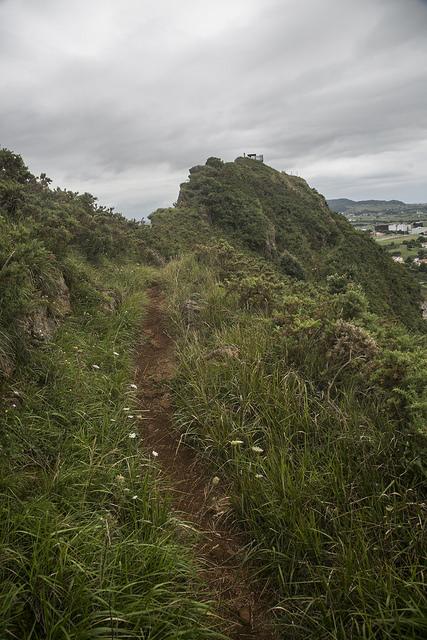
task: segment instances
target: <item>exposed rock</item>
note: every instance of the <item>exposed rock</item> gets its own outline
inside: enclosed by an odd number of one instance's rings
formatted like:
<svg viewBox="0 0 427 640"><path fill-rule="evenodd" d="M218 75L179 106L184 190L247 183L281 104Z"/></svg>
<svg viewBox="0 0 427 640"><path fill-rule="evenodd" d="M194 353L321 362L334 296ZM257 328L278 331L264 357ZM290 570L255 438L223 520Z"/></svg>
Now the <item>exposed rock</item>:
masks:
<svg viewBox="0 0 427 640"><path fill-rule="evenodd" d="M195 322L202 309L202 304L198 301L192 298L186 300L181 306L181 313L184 319L188 325L192 326Z"/></svg>
<svg viewBox="0 0 427 640"><path fill-rule="evenodd" d="M122 302L122 297L119 291L112 289L103 289L100 291L103 298L101 303L101 307L105 312L110 313L114 313L119 307Z"/></svg>
<svg viewBox="0 0 427 640"><path fill-rule="evenodd" d="M62 273L58 273L58 277L56 283L56 293L55 297L37 308L29 315L22 320L20 324L26 334L36 341L45 341L50 339L53 335L57 327L62 319L71 312L70 293L63 277Z"/></svg>
<svg viewBox="0 0 427 640"><path fill-rule="evenodd" d="M36 341L45 341L50 339L53 335L57 327L58 323L54 316L51 315L47 307L40 307L34 311L22 321L21 325L26 334Z"/></svg>
<svg viewBox="0 0 427 640"><path fill-rule="evenodd" d="M70 293L63 276L62 273L58 273L58 278L56 284L56 294L55 298L51 301L50 306L51 313L53 316L61 318L66 316L71 312Z"/></svg>

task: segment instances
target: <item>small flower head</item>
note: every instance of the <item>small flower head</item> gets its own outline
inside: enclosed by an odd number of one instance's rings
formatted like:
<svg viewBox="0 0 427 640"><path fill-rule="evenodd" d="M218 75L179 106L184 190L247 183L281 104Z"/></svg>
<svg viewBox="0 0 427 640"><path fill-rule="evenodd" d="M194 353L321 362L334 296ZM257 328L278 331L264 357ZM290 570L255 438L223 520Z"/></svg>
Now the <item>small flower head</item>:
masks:
<svg viewBox="0 0 427 640"><path fill-rule="evenodd" d="M132 383L132 384L129 385L131 389L135 390L137 389L137 385Z"/></svg>
<svg viewBox="0 0 427 640"><path fill-rule="evenodd" d="M99 370L100 368L97 364L93 364L92 367L94 370Z"/></svg>
<svg viewBox="0 0 427 640"><path fill-rule="evenodd" d="M135 439L137 436L138 435L134 432L130 432L132 433L129 433L129 438L131 439Z"/></svg>
<svg viewBox="0 0 427 640"><path fill-rule="evenodd" d="M237 446L245 443L241 440L234 440L230 441L230 443L232 446Z"/></svg>
<svg viewBox="0 0 427 640"><path fill-rule="evenodd" d="M220 478L218 476L214 476L211 481L213 486L217 486L220 482Z"/></svg>
<svg viewBox="0 0 427 640"><path fill-rule="evenodd" d="M257 446L253 446L252 449L253 452L258 453L263 453L264 450L261 448Z"/></svg>
<svg viewBox="0 0 427 640"><path fill-rule="evenodd" d="M153 457L158 457L158 455L159 455L157 451L153 450L152 453Z"/></svg>

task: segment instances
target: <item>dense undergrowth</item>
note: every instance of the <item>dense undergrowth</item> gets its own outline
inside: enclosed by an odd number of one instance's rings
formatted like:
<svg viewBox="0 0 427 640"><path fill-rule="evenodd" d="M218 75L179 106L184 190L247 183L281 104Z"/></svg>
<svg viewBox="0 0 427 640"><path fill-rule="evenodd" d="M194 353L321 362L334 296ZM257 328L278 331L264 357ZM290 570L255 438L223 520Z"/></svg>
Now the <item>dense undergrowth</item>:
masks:
<svg viewBox="0 0 427 640"><path fill-rule="evenodd" d="M273 580L278 593L275 609L284 637L309 638L423 638L427 630L424 553L426 548L425 507L426 342L422 336L409 336L399 327L372 314L362 290L341 276L331 277L324 288L281 278L226 243L197 248L193 254L167 265L165 274L178 340L179 369L174 388L177 424L188 440L203 451L225 481L230 483L238 520L254 546L253 557L263 577Z"/></svg>

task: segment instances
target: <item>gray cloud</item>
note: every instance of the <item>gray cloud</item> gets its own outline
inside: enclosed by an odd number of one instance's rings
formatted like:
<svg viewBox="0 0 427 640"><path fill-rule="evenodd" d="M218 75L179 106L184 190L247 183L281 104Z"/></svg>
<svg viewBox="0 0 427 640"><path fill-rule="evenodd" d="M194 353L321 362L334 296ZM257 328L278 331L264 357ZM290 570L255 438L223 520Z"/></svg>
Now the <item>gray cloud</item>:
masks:
<svg viewBox="0 0 427 640"><path fill-rule="evenodd" d="M104 203L138 217L175 200L179 183L186 178L188 167L216 154L229 161L244 151L261 151L275 168L298 172L328 196L400 198L413 201L427 200L426 170L427 166L427 4L424 0L323 0L218 0L214 3L169 0L75 1L57 0L0 0L0 143L22 154L34 172L46 171L57 183L81 191L90 190Z"/></svg>

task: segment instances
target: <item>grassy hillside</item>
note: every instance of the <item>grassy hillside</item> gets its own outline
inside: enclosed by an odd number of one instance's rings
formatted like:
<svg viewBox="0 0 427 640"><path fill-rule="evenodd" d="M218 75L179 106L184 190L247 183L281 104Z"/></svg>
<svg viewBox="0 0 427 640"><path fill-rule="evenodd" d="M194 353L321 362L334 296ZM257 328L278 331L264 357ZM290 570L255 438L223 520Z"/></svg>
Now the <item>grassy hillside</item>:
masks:
<svg viewBox="0 0 427 640"><path fill-rule="evenodd" d="M418 308L418 290L406 268L394 264L382 248L352 229L343 217L330 212L323 198L303 181L246 158L225 164L214 158L190 171L190 180L182 186L176 207L154 211L149 224L136 223L97 205L94 196L50 188L47 176L33 177L19 156L3 149L0 153L0 525L0 636L40 640L110 638L183 639L226 638L218 632L219 621L206 598L210 585L201 585L187 523L182 523L164 489L160 466L144 447L144 417L134 380L135 352L146 307L146 289L154 280L165 291L178 366L170 389L178 438L198 450L201 463L228 505L227 522L238 529L250 568L264 581L280 638L319 640L421 640L427 633L427 603L425 593L427 409L427 345Z"/></svg>
<svg viewBox="0 0 427 640"><path fill-rule="evenodd" d="M140 429L142 415L134 383L134 348L139 339L147 283L158 275L147 263L157 258L138 236L138 225L96 205L93 196L49 189L48 179L32 177L19 156L3 150L0 155L0 524L0 637L40 640L111 638L218 638L209 627L209 608L201 602L193 558L182 536L180 525L161 487L158 467L141 448Z"/></svg>
<svg viewBox="0 0 427 640"><path fill-rule="evenodd" d="M354 229L344 217L329 210L325 200L301 178L287 175L258 162L241 158L232 163L224 163L212 157L205 165L192 168L188 182L182 185L178 200L178 209L183 212L190 208L197 211L201 218L232 241L271 261L280 272L309 281L324 281L326 276L334 273L345 274L349 280L362 286L368 298L373 311L394 316L412 328L420 327L420 291L416 280L407 272L399 268L374 241Z"/></svg>
<svg viewBox="0 0 427 640"><path fill-rule="evenodd" d="M177 425L186 441L199 448L232 496L236 517L252 546L251 556L259 571L276 589L275 609L281 637L328 639L424 638L427 629L424 552L426 540L425 517L426 478L427 346L424 337L410 338L401 330L382 324L380 318L367 312L366 300L361 292L338 277L331 278L324 289L276 276L229 245L213 244L168 265L165 272L172 315L175 321L180 366L173 390ZM189 319L182 311L191 299L196 310Z"/></svg>
<svg viewBox="0 0 427 640"><path fill-rule="evenodd" d="M80 194L65 190L48 188L50 181L43 173L38 179L31 174L19 156L3 149L0 153L0 348L0 376L11 373L20 360L25 359L31 345L52 334L55 328L72 309L74 302L78 300L91 302L95 298L107 307L115 304L115 293L106 282L91 282L91 272L85 267L117 259L140 261L152 264L158 260L157 254L144 243L141 224L129 221L120 215L96 204L96 199L90 194Z"/></svg>

